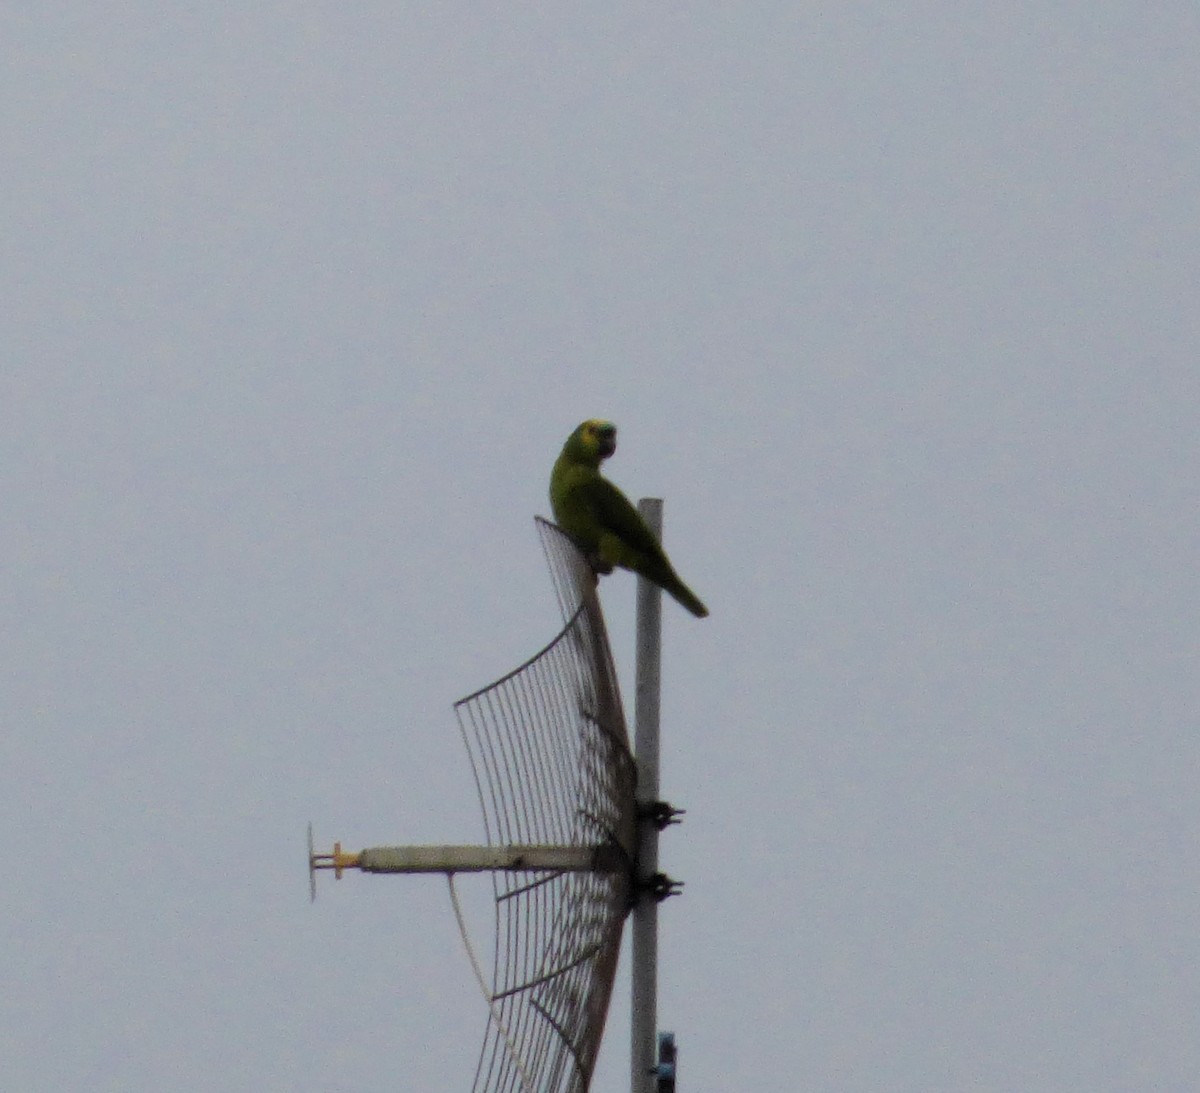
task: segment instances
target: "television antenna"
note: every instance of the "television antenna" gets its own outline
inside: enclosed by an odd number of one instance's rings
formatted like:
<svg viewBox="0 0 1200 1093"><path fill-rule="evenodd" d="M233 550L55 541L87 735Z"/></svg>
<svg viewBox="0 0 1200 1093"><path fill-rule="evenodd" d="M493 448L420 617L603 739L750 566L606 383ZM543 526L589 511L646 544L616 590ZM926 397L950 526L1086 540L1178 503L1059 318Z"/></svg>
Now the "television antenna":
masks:
<svg viewBox="0 0 1200 1093"><path fill-rule="evenodd" d="M631 977L631 1093L675 1093L676 1050L673 1033L657 1034L657 904L683 887L658 869L658 834L682 814L658 797L658 733L661 591L638 577L635 753L631 751L615 668L591 566L559 527L535 518L565 624L556 638L517 669L454 704L481 803L487 842L484 846L381 846L348 853L337 842L330 853L315 852L311 823L308 832L310 895L315 900L317 872L445 874L463 943L490 1011L472 1093L586 1093L592 1079L611 997L625 916L633 918ZM495 924L493 973L485 978L466 926L454 882L456 873L489 872L493 881ZM656 534L661 534L662 501L642 498L638 509Z"/></svg>

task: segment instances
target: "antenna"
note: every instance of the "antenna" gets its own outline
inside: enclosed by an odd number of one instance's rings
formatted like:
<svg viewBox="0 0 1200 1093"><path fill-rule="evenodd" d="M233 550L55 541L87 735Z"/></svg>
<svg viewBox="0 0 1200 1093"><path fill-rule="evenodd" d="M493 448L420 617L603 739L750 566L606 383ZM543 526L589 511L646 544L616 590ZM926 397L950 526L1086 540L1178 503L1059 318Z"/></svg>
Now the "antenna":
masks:
<svg viewBox="0 0 1200 1093"><path fill-rule="evenodd" d="M316 897L316 872L444 873L469 959L488 1005L489 1015L472 1093L586 1093L590 1085L607 1016L626 913L634 913L633 1093L665 1091L664 1071L655 1059L656 905L682 887L657 870L657 835L679 812L657 798L658 624L653 623L652 669L643 681L643 613L658 608L659 589L639 577L638 763L631 754L616 672L591 566L559 527L535 518L565 625L552 642L516 669L454 705L482 807L486 846L387 846L346 853L338 842L328 854L315 853L311 824L308 833L310 895ZM459 904L453 876L461 872L488 872L492 875L495 922L491 981L483 976ZM642 501L643 513L661 525L661 501ZM652 725L642 708L647 701L654 707Z"/></svg>

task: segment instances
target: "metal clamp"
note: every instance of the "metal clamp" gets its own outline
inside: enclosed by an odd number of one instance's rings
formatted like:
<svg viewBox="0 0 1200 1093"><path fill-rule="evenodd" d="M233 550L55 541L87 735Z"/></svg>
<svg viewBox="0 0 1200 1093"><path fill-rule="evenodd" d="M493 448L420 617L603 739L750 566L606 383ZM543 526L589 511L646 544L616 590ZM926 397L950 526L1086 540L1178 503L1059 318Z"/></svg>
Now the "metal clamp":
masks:
<svg viewBox="0 0 1200 1093"><path fill-rule="evenodd" d="M682 822L678 818L686 813L685 809L675 808L666 801L658 800L657 801L640 803L637 812L638 818L651 821L660 832L668 826Z"/></svg>
<svg viewBox="0 0 1200 1093"><path fill-rule="evenodd" d="M640 890L652 896L658 903L670 897L681 894L684 885L683 881L676 881L663 872L657 872L643 880L639 886Z"/></svg>
<svg viewBox="0 0 1200 1093"><path fill-rule="evenodd" d="M659 1032L658 1037L658 1061L656 1067L651 1071L656 1080L656 1093L675 1093L677 1054L674 1034L670 1032Z"/></svg>

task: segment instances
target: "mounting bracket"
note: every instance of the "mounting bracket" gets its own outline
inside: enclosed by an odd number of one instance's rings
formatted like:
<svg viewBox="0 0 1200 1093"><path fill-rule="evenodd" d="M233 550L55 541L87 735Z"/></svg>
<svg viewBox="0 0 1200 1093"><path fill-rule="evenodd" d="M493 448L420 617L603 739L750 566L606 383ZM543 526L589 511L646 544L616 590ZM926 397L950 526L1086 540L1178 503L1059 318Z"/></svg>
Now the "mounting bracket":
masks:
<svg viewBox="0 0 1200 1093"><path fill-rule="evenodd" d="M643 802L638 805L637 813L639 820L650 820L660 832L668 826L681 823L680 817L686 813L685 809L676 808L661 799L651 802Z"/></svg>

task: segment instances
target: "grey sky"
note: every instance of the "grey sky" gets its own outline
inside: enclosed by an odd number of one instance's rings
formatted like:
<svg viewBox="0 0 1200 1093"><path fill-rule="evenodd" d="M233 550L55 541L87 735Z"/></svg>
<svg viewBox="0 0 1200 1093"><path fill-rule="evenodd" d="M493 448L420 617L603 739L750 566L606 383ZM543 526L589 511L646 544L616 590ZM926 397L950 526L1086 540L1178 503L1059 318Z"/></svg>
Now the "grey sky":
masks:
<svg viewBox="0 0 1200 1093"><path fill-rule="evenodd" d="M479 810L449 704L515 665L552 635L558 620L533 524L560 443L583 416L611 416L622 428L610 475L632 495L664 496L668 548L713 614L701 623L666 603L663 792L689 815L663 842L663 863L688 889L662 909L660 1021L680 1039L682 1090L1185 1090L1199 1073L1196 504L1200 254L1200 14L1188 3L717 5L212 5L62 4L8 5L0 16L4 565L0 572L0 828L8 864L0 888L0 1072L14 1091L468 1089L485 1018L440 880L347 878L307 904L303 825L350 845L480 839ZM631 673L633 579L618 573L602 585L619 664ZM596 1090L626 1087L625 987L617 992Z"/></svg>

